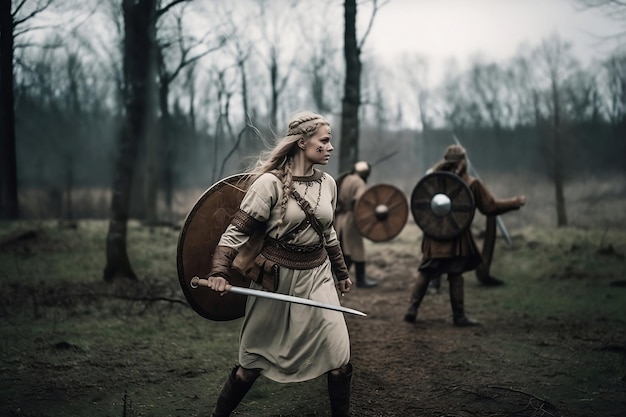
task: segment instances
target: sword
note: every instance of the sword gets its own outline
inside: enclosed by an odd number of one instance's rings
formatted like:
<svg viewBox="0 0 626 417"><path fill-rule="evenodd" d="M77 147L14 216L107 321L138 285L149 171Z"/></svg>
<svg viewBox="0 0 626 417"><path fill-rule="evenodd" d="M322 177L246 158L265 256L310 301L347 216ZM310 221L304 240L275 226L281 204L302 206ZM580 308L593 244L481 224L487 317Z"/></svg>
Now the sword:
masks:
<svg viewBox="0 0 626 417"><path fill-rule="evenodd" d="M357 310L341 306L323 303L299 297L282 294L242 287L227 285L225 291L237 294L249 296L253 296L285 302L287 302L315 307L338 311L360 316L368 316L364 313ZM208 287L208 280L197 277L193 277L190 282L191 288L195 289L201 286Z"/></svg>
<svg viewBox="0 0 626 417"><path fill-rule="evenodd" d="M513 245L512 241L508 232L500 216L496 216L496 223L498 228L502 234L509 246L512 247ZM469 156L468 158L466 154L466 158L468 165L468 169L471 175L479 179L481 179L477 172L474 168L470 161ZM452 134L453 138L457 145L462 146L456 135Z"/></svg>

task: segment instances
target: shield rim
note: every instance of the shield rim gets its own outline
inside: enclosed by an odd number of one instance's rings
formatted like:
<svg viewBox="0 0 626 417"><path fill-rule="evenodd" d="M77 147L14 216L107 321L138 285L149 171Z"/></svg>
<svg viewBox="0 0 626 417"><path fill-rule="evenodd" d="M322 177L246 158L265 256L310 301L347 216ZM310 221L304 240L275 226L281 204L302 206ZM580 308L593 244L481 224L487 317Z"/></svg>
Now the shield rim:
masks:
<svg viewBox="0 0 626 417"><path fill-rule="evenodd" d="M201 316L212 321L228 321L240 318L245 315L245 308L247 296L238 294L226 293L222 295L206 288L191 289L189 283L192 277L186 277L184 269L184 264L183 259L186 233L195 216L208 198L218 190L230 183L242 181L251 175L248 173L241 173L228 176L218 181L205 190L190 210L186 217L178 237L177 248L177 271L180 285L184 295L188 303L193 310ZM237 308L233 308L234 314L221 316L214 316L197 302L191 291L204 291L208 291L209 296L224 297ZM231 270L231 273L236 274L236 271ZM229 225L226 222L224 229ZM212 256L213 252L206 256Z"/></svg>
<svg viewBox="0 0 626 417"><path fill-rule="evenodd" d="M366 231L362 229L364 227L361 222L357 221L355 216L355 222L357 229L362 236L374 242L386 242L395 238L401 233L405 226L408 218L409 206L406 196L399 188L391 184L385 183L379 183L368 188L359 198L356 202L353 213L357 213L359 210L359 206L363 204L367 200L363 198L371 193L375 193L377 189L382 187L391 189L395 195L399 195L402 197L403 203L401 207L397 207L400 211L394 211L395 215L403 217L403 221L399 222L402 225L398 229L391 232L387 238L383 239L375 239L367 235ZM383 221L378 221L378 223L383 223ZM371 217L375 217L374 213ZM390 212L389 217L392 216Z"/></svg>
<svg viewBox="0 0 626 417"><path fill-rule="evenodd" d="M460 177L452 172L442 171L435 171L426 174L421 178L412 190L410 201L411 211L415 222L425 235L434 239L441 240L451 240L456 238L465 232L471 225L475 216L475 200L472 192L466 182ZM420 220L420 216L416 215L416 211L414 204L416 198L416 194L422 184L431 178L438 176L446 176L453 179L461 185L462 189L468 196L473 207L468 218L454 233L450 233L446 235L441 235L434 234L424 229ZM440 193L436 191L430 194L430 202L435 194ZM455 207L453 198L451 199L452 205L451 212L453 212ZM445 217L452 215L448 214Z"/></svg>

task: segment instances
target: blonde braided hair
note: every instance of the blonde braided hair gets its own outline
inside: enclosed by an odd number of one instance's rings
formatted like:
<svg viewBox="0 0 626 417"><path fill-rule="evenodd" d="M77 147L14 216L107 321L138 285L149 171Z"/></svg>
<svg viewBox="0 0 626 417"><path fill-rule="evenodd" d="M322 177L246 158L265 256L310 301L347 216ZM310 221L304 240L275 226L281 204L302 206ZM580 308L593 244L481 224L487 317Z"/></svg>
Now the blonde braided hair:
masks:
<svg viewBox="0 0 626 417"><path fill-rule="evenodd" d="M275 146L272 150L262 153L256 166L252 171L252 180L265 173L272 172L281 180L283 187L283 194L281 202L281 217L278 223L282 223L293 183L293 176L292 172L294 156L298 150L298 141L301 139L306 142L309 138L316 134L320 127L325 126L329 126L329 122L321 115L310 111L304 111L294 115L288 125L288 130L286 135L278 140Z"/></svg>

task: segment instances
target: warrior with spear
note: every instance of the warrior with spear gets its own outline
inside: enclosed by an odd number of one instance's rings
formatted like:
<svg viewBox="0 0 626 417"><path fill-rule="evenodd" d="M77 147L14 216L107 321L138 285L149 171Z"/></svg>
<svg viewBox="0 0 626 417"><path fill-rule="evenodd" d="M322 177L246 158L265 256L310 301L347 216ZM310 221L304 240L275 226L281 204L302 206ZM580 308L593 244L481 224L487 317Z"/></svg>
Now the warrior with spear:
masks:
<svg viewBox="0 0 626 417"><path fill-rule="evenodd" d="M409 306L403 320L412 323L416 321L419 307L427 291L430 281L446 273L449 283L450 302L455 326L473 326L479 323L466 315L464 304L464 272L476 269L486 262L475 242L470 229L476 209L492 218L501 214L518 209L525 205L526 199L524 195L503 199L496 199L490 192L481 180L468 174L468 159L465 148L457 143L447 148L441 161L436 164L429 173L418 182L411 195L411 208L416 222L424 233L421 248L423 258L418 268L418 277L412 288Z"/></svg>

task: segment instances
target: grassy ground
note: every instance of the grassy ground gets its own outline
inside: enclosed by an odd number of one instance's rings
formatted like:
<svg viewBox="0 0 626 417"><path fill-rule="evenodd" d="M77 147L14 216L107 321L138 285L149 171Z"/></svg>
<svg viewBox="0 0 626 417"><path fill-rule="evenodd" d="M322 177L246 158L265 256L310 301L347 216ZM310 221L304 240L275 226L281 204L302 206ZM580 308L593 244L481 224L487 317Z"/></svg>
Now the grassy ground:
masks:
<svg viewBox="0 0 626 417"><path fill-rule="evenodd" d="M506 283L504 287L482 288L471 274L466 275L466 306L472 315L484 322L481 328L469 330L451 327L445 281L442 295L427 295L416 326L401 322L417 263L420 232L411 221L397 239L379 244L368 242L368 274L382 283L374 290L356 289L347 296L344 305L368 312L368 318L346 317L350 329L355 369L353 404L354 416L568 416L626 416L626 277L626 228L596 224L561 228L530 226L525 213L508 223L515 243L511 249L499 239L491 271ZM57 221L0 223L0 416L79 416L208 416L227 373L237 362L239 320L215 323L202 318L187 307L177 279L175 262L178 231L164 227L147 228L131 221L128 237L129 253L140 282L120 281L110 284L103 282L105 221L59 222ZM329 416L325 378L298 384L276 384L261 377L236 412L246 416Z"/></svg>
<svg viewBox="0 0 626 417"><path fill-rule="evenodd" d="M104 261L104 241L106 222L83 221L72 227L54 222L21 223L3 224L1 236L24 236L4 245L0 258L0 339L0 390L3 398L0 415L51 416L145 416L208 415L214 399L229 370L236 364L240 320L228 322L212 322L204 319L187 307L176 276L175 256L178 232L167 228L144 228L133 222L129 230L129 251L141 282L124 281L106 285L101 278ZM312 387L325 395L324 381L290 385L280 385L261 379L246 401L260 400L257 410L275 409L276 404L268 399L279 398L285 413L319 406L317 396L310 396Z"/></svg>

